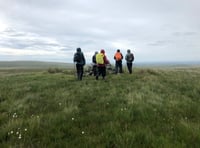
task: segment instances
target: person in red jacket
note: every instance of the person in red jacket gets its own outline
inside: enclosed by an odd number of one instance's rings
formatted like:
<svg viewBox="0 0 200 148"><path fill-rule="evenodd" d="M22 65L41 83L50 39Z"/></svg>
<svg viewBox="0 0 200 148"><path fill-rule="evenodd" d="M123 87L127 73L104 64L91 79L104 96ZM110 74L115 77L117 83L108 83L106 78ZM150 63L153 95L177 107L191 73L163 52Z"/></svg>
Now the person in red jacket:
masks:
<svg viewBox="0 0 200 148"><path fill-rule="evenodd" d="M106 73L106 64L109 64L110 63L105 54L105 50L103 49L101 49L100 54L104 55L102 56L103 60L103 63L99 64L101 63L98 63L98 59L97 62L98 72L96 76L96 80L98 80L98 78L101 74L102 76L102 78L105 79Z"/></svg>

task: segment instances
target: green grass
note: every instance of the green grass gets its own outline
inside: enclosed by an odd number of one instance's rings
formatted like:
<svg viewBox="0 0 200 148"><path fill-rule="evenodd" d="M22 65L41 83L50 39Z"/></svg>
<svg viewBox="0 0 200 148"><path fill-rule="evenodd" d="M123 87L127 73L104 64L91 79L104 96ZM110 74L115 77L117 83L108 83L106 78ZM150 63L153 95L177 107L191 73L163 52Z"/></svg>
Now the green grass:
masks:
<svg viewBox="0 0 200 148"><path fill-rule="evenodd" d="M136 68L133 74L108 75L106 81L100 80L96 81L93 76L84 77L82 81L77 81L72 73L55 73L51 74L46 71L1 73L0 74L0 147L167 147L199 147L200 143L200 102L199 98L200 94L200 68L162 69L158 69Z"/></svg>

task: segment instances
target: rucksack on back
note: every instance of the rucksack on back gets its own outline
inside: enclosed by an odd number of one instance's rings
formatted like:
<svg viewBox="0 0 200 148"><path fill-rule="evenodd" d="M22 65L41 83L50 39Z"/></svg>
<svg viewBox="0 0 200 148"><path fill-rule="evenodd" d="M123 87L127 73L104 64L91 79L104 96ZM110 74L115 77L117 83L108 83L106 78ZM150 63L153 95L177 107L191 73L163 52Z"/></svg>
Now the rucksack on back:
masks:
<svg viewBox="0 0 200 148"><path fill-rule="evenodd" d="M99 64L104 64L104 55L102 53L98 53L96 56L96 63Z"/></svg>
<svg viewBox="0 0 200 148"><path fill-rule="evenodd" d="M134 60L134 55L132 53L128 55L128 61L133 62Z"/></svg>
<svg viewBox="0 0 200 148"><path fill-rule="evenodd" d="M122 56L120 52L117 52L115 55L115 59L118 61L122 59Z"/></svg>
<svg viewBox="0 0 200 148"><path fill-rule="evenodd" d="M81 62L81 54L80 53L76 53L74 57L74 61L77 62Z"/></svg>

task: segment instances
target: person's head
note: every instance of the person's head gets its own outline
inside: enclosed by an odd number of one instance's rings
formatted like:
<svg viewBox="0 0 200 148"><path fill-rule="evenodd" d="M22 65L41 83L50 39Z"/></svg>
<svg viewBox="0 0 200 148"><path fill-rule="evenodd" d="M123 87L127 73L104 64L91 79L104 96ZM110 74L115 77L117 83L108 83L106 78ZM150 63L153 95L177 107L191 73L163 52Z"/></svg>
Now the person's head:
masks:
<svg viewBox="0 0 200 148"><path fill-rule="evenodd" d="M98 54L98 51L95 51L95 55Z"/></svg>
<svg viewBox="0 0 200 148"><path fill-rule="evenodd" d="M117 52L120 52L120 49L117 49Z"/></svg>
<svg viewBox="0 0 200 148"><path fill-rule="evenodd" d="M81 52L81 48L79 46L77 49L77 52Z"/></svg>
<svg viewBox="0 0 200 148"><path fill-rule="evenodd" d="M105 54L105 50L103 49L102 48L100 52L104 54Z"/></svg>
<svg viewBox="0 0 200 148"><path fill-rule="evenodd" d="M130 49L129 50L128 48L127 53L130 53Z"/></svg>

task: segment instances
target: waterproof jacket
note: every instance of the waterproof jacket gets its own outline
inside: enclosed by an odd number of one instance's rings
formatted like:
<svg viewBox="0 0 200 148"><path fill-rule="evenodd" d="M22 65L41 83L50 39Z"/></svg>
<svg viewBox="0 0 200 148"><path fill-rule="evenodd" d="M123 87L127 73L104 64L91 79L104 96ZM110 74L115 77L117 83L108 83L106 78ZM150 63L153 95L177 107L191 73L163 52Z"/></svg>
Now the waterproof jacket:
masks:
<svg viewBox="0 0 200 148"><path fill-rule="evenodd" d="M85 58L83 53L81 51L77 51L74 55L74 60L73 58L74 62L76 62L77 65L83 65L84 66L86 62L85 63Z"/></svg>
<svg viewBox="0 0 200 148"><path fill-rule="evenodd" d="M134 61L134 57L133 53L127 53L125 58L127 63L132 63Z"/></svg>
<svg viewBox="0 0 200 148"><path fill-rule="evenodd" d="M96 64L96 56L98 54L95 54L94 56L93 54L92 60L93 64Z"/></svg>

